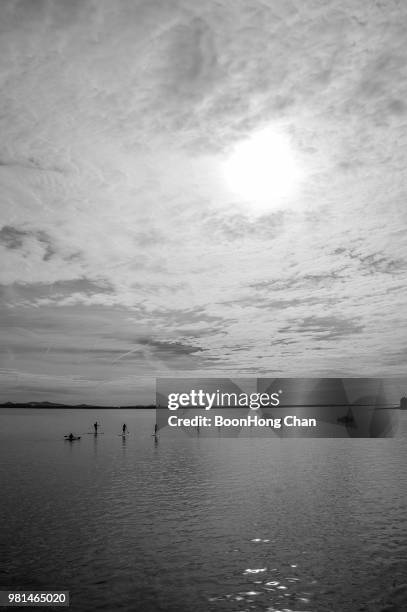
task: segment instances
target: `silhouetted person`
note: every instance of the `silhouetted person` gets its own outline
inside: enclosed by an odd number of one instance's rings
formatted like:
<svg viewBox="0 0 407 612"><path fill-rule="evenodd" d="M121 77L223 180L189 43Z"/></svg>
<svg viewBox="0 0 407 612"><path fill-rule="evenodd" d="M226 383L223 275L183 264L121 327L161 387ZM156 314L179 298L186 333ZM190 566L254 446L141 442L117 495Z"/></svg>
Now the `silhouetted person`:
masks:
<svg viewBox="0 0 407 612"><path fill-rule="evenodd" d="M125 424L123 424L122 429L122 434L125 435L128 431L127 425Z"/></svg>
<svg viewBox="0 0 407 612"><path fill-rule="evenodd" d="M73 433L70 433L68 437L69 440L73 440L74 438L74 437Z"/></svg>
<svg viewBox="0 0 407 612"><path fill-rule="evenodd" d="M156 422L154 429L154 435L157 436L158 430L158 426Z"/></svg>
<svg viewBox="0 0 407 612"><path fill-rule="evenodd" d="M94 433L97 434L98 432L98 424L96 421L93 426L94 426Z"/></svg>

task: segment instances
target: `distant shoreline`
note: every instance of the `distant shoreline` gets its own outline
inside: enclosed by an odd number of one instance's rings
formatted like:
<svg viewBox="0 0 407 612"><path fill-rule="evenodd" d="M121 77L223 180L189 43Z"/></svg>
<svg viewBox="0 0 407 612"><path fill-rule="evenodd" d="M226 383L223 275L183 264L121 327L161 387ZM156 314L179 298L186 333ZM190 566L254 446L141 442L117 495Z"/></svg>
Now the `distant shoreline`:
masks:
<svg viewBox="0 0 407 612"><path fill-rule="evenodd" d="M105 409L112 410L141 409L143 410L148 409L156 409L156 405L136 405L114 406L91 405L83 404L70 405L47 402L26 402L18 403L9 402L0 404L0 409L8 408L49 409L82 409L91 410L89 409L101 410Z"/></svg>

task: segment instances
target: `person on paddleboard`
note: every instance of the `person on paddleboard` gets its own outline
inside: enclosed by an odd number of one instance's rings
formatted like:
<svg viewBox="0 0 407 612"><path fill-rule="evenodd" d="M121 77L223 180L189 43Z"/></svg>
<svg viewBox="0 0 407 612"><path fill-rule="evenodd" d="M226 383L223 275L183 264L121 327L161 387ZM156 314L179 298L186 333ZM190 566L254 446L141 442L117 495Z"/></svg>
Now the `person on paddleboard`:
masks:
<svg viewBox="0 0 407 612"><path fill-rule="evenodd" d="M156 422L154 429L154 435L157 436L158 432L158 426Z"/></svg>
<svg viewBox="0 0 407 612"><path fill-rule="evenodd" d="M93 426L94 428L94 433L97 434L98 430L98 426L99 426L98 422L95 422Z"/></svg>
<svg viewBox="0 0 407 612"><path fill-rule="evenodd" d="M128 431L127 425L125 424L123 424L122 429L122 434L125 435Z"/></svg>

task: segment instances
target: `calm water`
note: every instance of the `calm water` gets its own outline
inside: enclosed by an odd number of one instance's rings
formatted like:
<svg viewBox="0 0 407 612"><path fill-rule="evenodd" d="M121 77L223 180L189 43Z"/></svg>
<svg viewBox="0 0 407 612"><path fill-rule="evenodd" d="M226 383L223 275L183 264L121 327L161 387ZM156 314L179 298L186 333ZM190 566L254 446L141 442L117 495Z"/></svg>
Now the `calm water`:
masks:
<svg viewBox="0 0 407 612"><path fill-rule="evenodd" d="M407 414L403 414L396 439L239 439L191 437L164 431L155 445L151 432L155 417L153 412L100 411L8 412L0 410L0 587L70 590L72 610L213 611L274 610L297 611L399 611L407 609ZM62 439L68 431L87 432L96 418L102 423L103 436L83 435L81 440L70 444ZM117 435L124 420L131 434L125 442Z"/></svg>

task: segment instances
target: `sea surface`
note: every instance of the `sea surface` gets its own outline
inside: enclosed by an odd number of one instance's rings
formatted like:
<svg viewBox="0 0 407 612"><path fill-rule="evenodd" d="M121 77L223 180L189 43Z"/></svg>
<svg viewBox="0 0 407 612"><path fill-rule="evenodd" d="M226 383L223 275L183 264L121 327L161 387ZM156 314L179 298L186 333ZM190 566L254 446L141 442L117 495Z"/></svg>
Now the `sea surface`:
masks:
<svg viewBox="0 0 407 612"><path fill-rule="evenodd" d="M313 612L400 611L407 610L407 413L402 413L395 439L292 439L204 437L164 430L157 441L151 435L155 419L154 411L92 410L4 410L0 410L0 589L41 590L70 590L71 610L233 612L248 610ZM81 441L65 442L63 436L71 431L82 434ZM96 418L101 424L101 436L88 435ZM124 441L119 435L124 421L131 432Z"/></svg>

